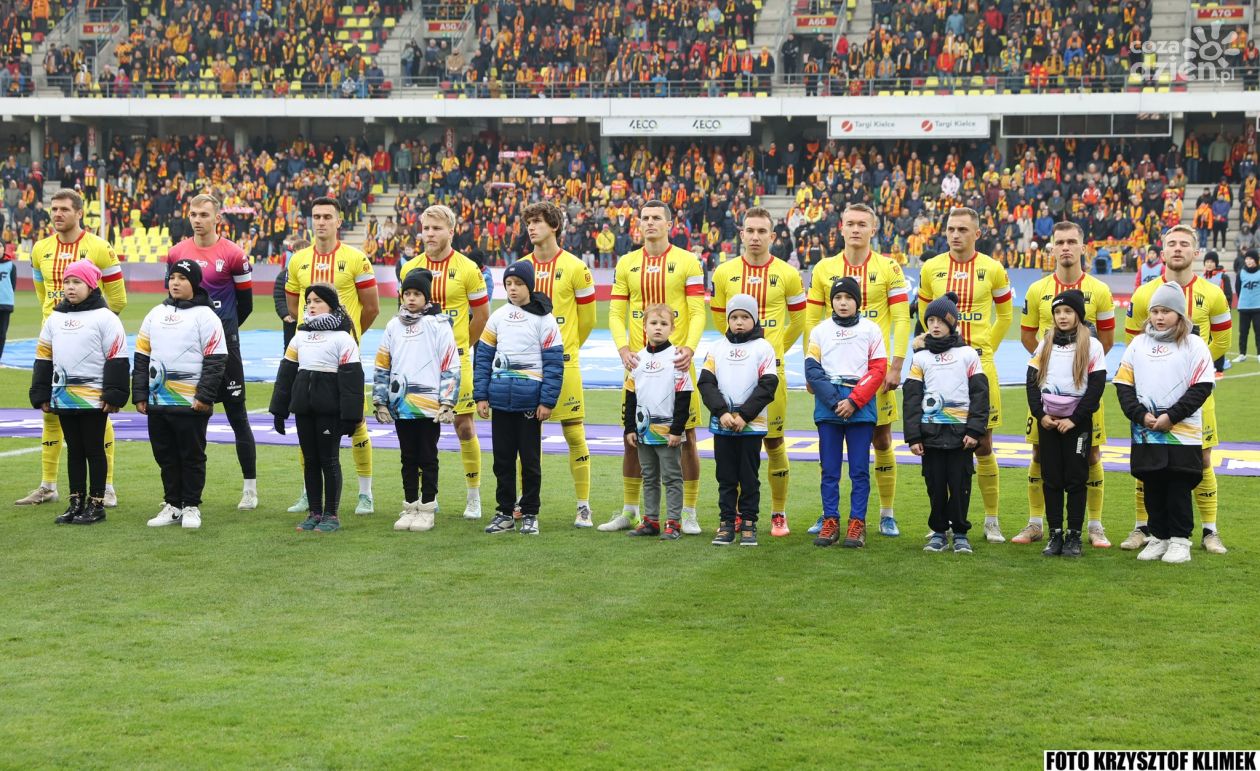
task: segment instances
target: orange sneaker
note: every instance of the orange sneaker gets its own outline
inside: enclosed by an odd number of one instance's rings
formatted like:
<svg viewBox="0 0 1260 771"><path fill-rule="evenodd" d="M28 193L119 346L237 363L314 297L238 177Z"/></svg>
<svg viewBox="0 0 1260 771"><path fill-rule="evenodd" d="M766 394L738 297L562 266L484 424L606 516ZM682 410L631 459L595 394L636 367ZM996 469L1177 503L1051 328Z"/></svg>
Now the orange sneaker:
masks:
<svg viewBox="0 0 1260 771"><path fill-rule="evenodd" d="M858 520L854 518L850 518L848 522L847 534L844 541L843 546L849 548L860 548L865 545L866 523L862 520Z"/></svg>
<svg viewBox="0 0 1260 771"><path fill-rule="evenodd" d="M771 519L772 521L771 533L772 537L783 537L790 534L790 530L788 526L785 514L780 513L778 514L773 514Z"/></svg>
<svg viewBox="0 0 1260 771"><path fill-rule="evenodd" d="M838 518L824 518L818 535L814 541L814 545L821 547L829 547L835 544L839 539L839 523Z"/></svg>

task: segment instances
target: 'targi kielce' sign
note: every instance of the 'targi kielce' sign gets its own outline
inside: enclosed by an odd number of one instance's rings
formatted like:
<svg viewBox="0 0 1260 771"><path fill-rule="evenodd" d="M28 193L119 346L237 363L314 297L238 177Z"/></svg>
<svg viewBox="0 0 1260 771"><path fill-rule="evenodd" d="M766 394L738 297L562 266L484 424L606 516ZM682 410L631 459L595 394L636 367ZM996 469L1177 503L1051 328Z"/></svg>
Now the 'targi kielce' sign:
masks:
<svg viewBox="0 0 1260 771"><path fill-rule="evenodd" d="M829 121L829 138L929 139L934 138L987 138L990 134L990 122L988 116L976 115L957 115L953 116L832 116Z"/></svg>
<svg viewBox="0 0 1260 771"><path fill-rule="evenodd" d="M751 136L751 119L747 117L675 117L610 117L601 120L601 133L607 136Z"/></svg>

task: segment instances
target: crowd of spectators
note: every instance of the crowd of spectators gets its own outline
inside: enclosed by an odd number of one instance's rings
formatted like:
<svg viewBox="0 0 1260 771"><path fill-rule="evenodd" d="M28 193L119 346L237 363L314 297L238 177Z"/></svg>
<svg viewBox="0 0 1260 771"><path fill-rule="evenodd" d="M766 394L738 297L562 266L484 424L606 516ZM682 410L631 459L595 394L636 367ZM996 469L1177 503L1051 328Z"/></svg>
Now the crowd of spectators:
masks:
<svg viewBox="0 0 1260 771"><path fill-rule="evenodd" d="M0 98L31 95L35 88L30 55L35 45L41 44L47 33L75 5L75 0L0 0Z"/></svg>
<svg viewBox="0 0 1260 771"><path fill-rule="evenodd" d="M977 76L983 85L1006 91L1119 90L1128 85L1132 68L1144 64L1144 45L1150 38L1151 0L1108 0L1098 3L1073 0L915 0L905 2L875 1L873 9L875 22L866 38L855 44L840 35L832 46L826 38L802 40L790 35L779 48L784 72L792 81L804 84L808 94L854 95L886 90L969 88ZM1153 69L1144 81L1154 82L1159 75ZM1247 48L1245 34L1236 45Z"/></svg>
<svg viewBox="0 0 1260 771"><path fill-rule="evenodd" d="M583 96L724 96L728 93L769 92L776 64L770 49L753 45L757 10L752 0L617 0L607 3L568 4L552 0L499 0L492 24L488 18L478 26L478 49L469 62L459 50L446 55L430 41L421 52L417 43L410 57L412 77L439 77L447 90L478 97Z"/></svg>
<svg viewBox="0 0 1260 771"><path fill-rule="evenodd" d="M363 0L351 18L365 20L367 26L347 29L339 0L297 0L289 2L230 0L166 0L153 6L132 0L138 13L131 15L130 33L94 71L80 51L50 51L45 61L50 86L58 87L68 96L152 96L203 93L225 96L286 96L309 95L363 98L388 96L389 84L375 56L390 31L386 21L401 13L406 4L387 0Z"/></svg>

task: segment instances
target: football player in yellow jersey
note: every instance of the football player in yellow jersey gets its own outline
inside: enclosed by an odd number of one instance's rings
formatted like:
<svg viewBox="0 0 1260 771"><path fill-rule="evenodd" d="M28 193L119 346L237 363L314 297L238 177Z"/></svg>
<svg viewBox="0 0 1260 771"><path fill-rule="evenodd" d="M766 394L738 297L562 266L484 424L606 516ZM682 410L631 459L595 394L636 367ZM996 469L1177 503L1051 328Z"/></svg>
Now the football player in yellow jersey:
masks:
<svg viewBox="0 0 1260 771"><path fill-rule="evenodd" d="M609 314L610 331L626 371L634 369L638 362L637 352L644 348L644 311L652 305L666 304L675 310L676 321L670 341L679 351L674 365L679 369L688 369L695 379L693 358L705 326L703 270L697 258L690 252L670 244L668 239L673 215L668 205L658 200L649 200L640 207L638 224L643 237L643 247L620 257L616 265ZM699 392L694 390L681 458L684 494L681 527L685 534L701 534L696 512L699 490L700 467L695 428L699 420ZM639 504L642 488L642 474L636 449L625 443L623 458L623 511L597 528L603 532L629 529L637 525Z"/></svg>
<svg viewBox="0 0 1260 771"><path fill-rule="evenodd" d="M1192 323L1198 335L1205 336L1213 361L1228 353L1232 337L1232 317L1230 307L1220 287L1195 275L1193 266L1198 256L1197 241L1193 228L1178 224L1165 232L1162 238L1163 256L1166 268L1163 277L1148 282L1137 289L1132 296L1125 326L1127 341L1141 333L1147 319L1150 297L1159 286L1169 281L1183 286ZM1211 457L1211 449L1220 442L1215 407L1215 395L1211 395L1202 407L1203 431L1203 478L1195 490L1195 500L1203 524L1202 547L1210 553L1223 554L1227 551L1220 538L1217 527L1218 493L1217 479ZM1147 539L1144 489L1139 481L1136 487L1136 528L1121 545L1121 549L1139 549Z"/></svg>
<svg viewBox="0 0 1260 771"><path fill-rule="evenodd" d="M1001 397L994 356L1013 320L1012 291L1005 268L999 262L974 250L979 230L979 215L971 208L957 207L951 209L946 221L945 231L950 250L926 261L921 268L918 300L920 317L925 317L927 304L950 291L957 295L960 314L959 335L979 352L983 369L989 381L990 407L988 430L976 449L977 482L981 491L985 513L984 535L989 543L1004 543L998 520L999 504L998 464L992 448L992 431L1001 421Z"/></svg>
<svg viewBox="0 0 1260 771"><path fill-rule="evenodd" d="M34 244L31 257L34 288L45 321L62 297L62 273L68 264L81 259L91 260L102 271L101 288L109 308L116 313L121 313L127 302L122 270L114 251L108 242L82 229L83 198L74 190L64 189L53 194L50 201L50 217L54 234ZM63 435L60 424L55 415L45 412L42 433L42 480L40 485L25 497L16 501L16 505L37 505L58 500L57 479L59 472L59 458ZM117 506L117 496L112 483L114 466L114 429L111 421L107 421L105 437L107 472L104 505L111 508Z"/></svg>
<svg viewBox="0 0 1260 771"><path fill-rule="evenodd" d="M483 275L475 262L451 247L457 217L449 207L438 204L427 207L421 214L421 236L425 251L404 263L400 271L400 278L416 268L428 269L433 275L431 300L440 305L450 318L461 361L460 390L456 400L454 427L461 446L461 459L465 474L467 497L463 518L473 520L481 518L480 481L482 454L474 420L475 406L472 397L473 378L470 341L478 340L490 315L489 296Z"/></svg>
<svg viewBox="0 0 1260 771"><path fill-rule="evenodd" d="M767 453L772 502L771 509L771 536L780 537L790 534L786 514L789 467L783 436L787 403L786 383L784 362L786 354L804 330L806 301L799 271L771 254L769 250L773 239L773 219L768 211L760 207L750 207L745 214L741 235L744 253L742 258L723 263L714 270L711 308L718 331L726 333L726 300L738 294L748 294L757 300L761 327L776 353L778 384L774 399L767 408L769 425L763 444Z"/></svg>
<svg viewBox="0 0 1260 771"><path fill-rule="evenodd" d="M535 289L551 299L555 318L560 330L564 349L564 373L561 394L549 419L560 421L569 450L569 462L577 499L574 527L592 528L590 501L590 454L585 435L583 387L579 359L581 346L588 338L595 324L595 292L592 274L581 259L560 248L556 237L564 226L564 215L556 204L544 201L527 206L522 214L534 252L521 258L535 265Z"/></svg>
<svg viewBox="0 0 1260 771"><path fill-rule="evenodd" d="M363 331L371 327L379 313L379 299L373 266L363 253L338 241L342 215L337 199L330 197L319 197L312 202L311 213L314 235L312 245L294 254L289 262L285 291L289 315L300 321L304 318L305 298L310 285L324 283L334 287L342 304L354 324L356 340L361 340ZM361 515L373 513L372 478L373 471L372 446L366 423L362 421L351 436L352 451L359 482L359 493L355 513ZM305 490L301 497L288 511L292 513L304 512L309 508Z"/></svg>
<svg viewBox="0 0 1260 771"><path fill-rule="evenodd" d="M803 336L807 341L814 327L826 318L833 282L848 275L856 278L863 291L860 313L877 324L883 332L890 361L883 385L877 394L877 421L872 442L875 453L874 475L880 498L880 534L887 536L899 536L894 510L896 479L896 463L892 440L892 425L899 417L895 393L900 384L902 368L910 337L909 298L908 286L900 266L893 260L872 250L871 239L878 229L875 211L865 204L849 204L842 213L841 228L845 244L843 253L821 260L813 269L807 297L806 320ZM822 517L808 531L815 534L821 529Z"/></svg>
<svg viewBox="0 0 1260 771"><path fill-rule="evenodd" d="M1052 300L1063 291L1075 288L1084 294L1086 306L1086 321L1094 326L1095 334L1105 353L1111 350L1115 337L1115 321L1114 302L1109 287L1099 279L1084 272L1082 261L1085 243L1083 230L1075 222L1057 222L1051 232L1049 249L1056 266L1053 273L1033 283L1026 292L1021 321L1021 343L1030 354L1035 353L1040 338L1053 328ZM1103 504L1103 469L1100 449L1106 442L1104 409L1101 403L1094 416L1087 485L1088 539L1094 548L1108 548L1112 545L1107 538L1101 520ZM1026 423L1026 440L1034 447L1028 475L1028 496L1030 516L1028 523L1011 541L1017 544L1028 544L1042 539L1045 506L1042 486L1039 443L1039 426L1030 413Z"/></svg>

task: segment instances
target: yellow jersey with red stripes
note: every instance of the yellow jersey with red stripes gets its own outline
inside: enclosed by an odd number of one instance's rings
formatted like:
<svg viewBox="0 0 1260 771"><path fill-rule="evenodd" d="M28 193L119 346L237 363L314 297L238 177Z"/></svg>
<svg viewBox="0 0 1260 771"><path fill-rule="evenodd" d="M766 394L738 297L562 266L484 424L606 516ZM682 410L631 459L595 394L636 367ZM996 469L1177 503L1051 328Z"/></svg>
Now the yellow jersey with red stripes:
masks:
<svg viewBox="0 0 1260 771"><path fill-rule="evenodd" d="M472 260L452 248L445 256L439 259L431 259L423 252L405 263L400 271L400 281L412 270L420 268L429 270L433 275L430 301L438 303L450 318L460 357L470 357L470 326L473 308L488 304L489 298L483 275Z"/></svg>
<svg viewBox="0 0 1260 771"><path fill-rule="evenodd" d="M1197 276L1183 288L1191 322L1208 346L1212 359L1216 360L1228 353L1232 336L1232 317L1230 307L1221 288L1213 283ZM1143 331L1149 312L1150 297L1158 287L1167 282L1162 276L1139 287L1131 297L1125 328L1127 340L1132 340Z"/></svg>
<svg viewBox="0 0 1260 771"><path fill-rule="evenodd" d="M372 264L363 252L338 241L333 250L325 254L318 252L313 245L295 253L289 261L285 293L298 297L299 319L305 315L306 293L310 286L320 283L329 284L335 288L341 303L354 326L356 340L362 336L361 322L362 306L357 291L377 286Z"/></svg>
<svg viewBox="0 0 1260 771"><path fill-rule="evenodd" d="M862 297L859 311L861 316L874 322L883 333L885 347L891 357L904 357L908 348L911 328L909 310L909 288L900 265L893 260L872 250L864 262L856 266L849 264L842 253L822 260L813 268L811 282L807 295L806 321L804 335L807 341L814 327L831 315L830 301L831 287L835 280L848 276L855 278L861 287Z"/></svg>
<svg viewBox="0 0 1260 771"><path fill-rule="evenodd" d="M81 259L89 259L102 273L100 287L109 309L119 314L127 304L125 285L119 260L109 242L84 230L75 241L64 244L56 234L40 240L34 246L31 253L32 273L35 292L41 305L42 317L45 321L62 298L62 278L65 267L71 263Z"/></svg>
<svg viewBox="0 0 1260 771"><path fill-rule="evenodd" d="M1116 324L1114 302L1110 288L1103 282L1090 274L1083 274L1077 282L1070 284L1061 283L1056 273L1052 273L1035 282L1027 290L1021 316L1021 329L1042 334L1053 328L1052 300L1061 293L1073 289L1081 291L1085 298L1086 321L1100 331L1114 330Z"/></svg>
<svg viewBox="0 0 1260 771"><path fill-rule="evenodd" d="M959 297L959 335L971 346L977 348L982 357L992 357L1012 319L1012 290L1006 270L999 262L978 251L971 260L964 262L954 260L951 253L947 252L931 258L922 265L920 276L920 285L918 298L920 318L925 317L927 304L951 291Z"/></svg>
<svg viewBox="0 0 1260 771"><path fill-rule="evenodd" d="M542 262L532 253L521 258L535 264L535 291L542 293L551 299L555 318L561 332L566 364L577 363L581 344L579 328L579 306L589 306L595 301L595 291L593 277L589 269L581 259L563 249L551 261Z"/></svg>
<svg viewBox="0 0 1260 771"><path fill-rule="evenodd" d="M619 257L616 267L609 311L609 326L616 348L628 347L634 353L645 346L644 312L647 307L663 303L674 309L675 323L670 339L672 345L690 348L694 353L705 327L704 308L704 275L699 260L687 250L672 245L659 255L650 255L644 247Z"/></svg>
<svg viewBox="0 0 1260 771"><path fill-rule="evenodd" d="M773 257L765 265L757 266L742 258L721 263L713 274L713 293L711 307L717 327L724 334L727 328L726 306L731 297L741 293L751 295L757 302L764 335L774 349L781 365L784 355L804 329L806 298L799 272L784 261Z"/></svg>

